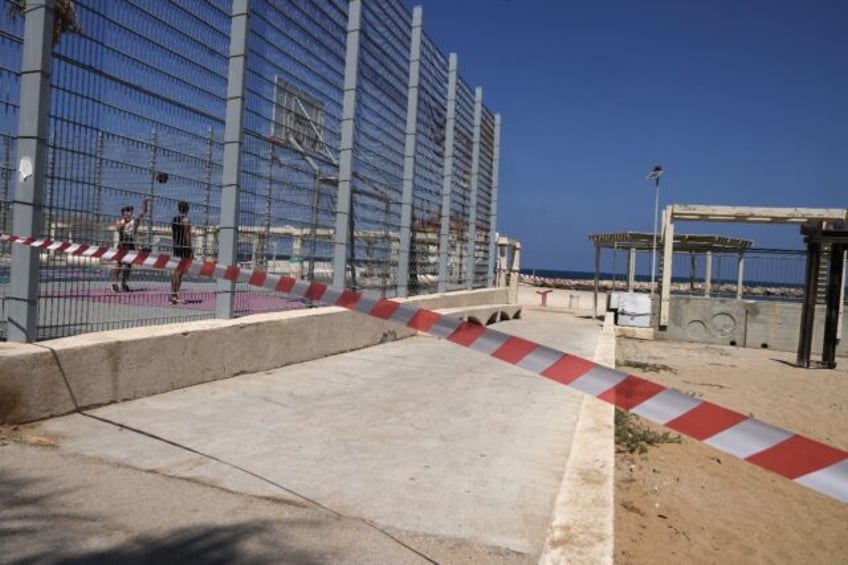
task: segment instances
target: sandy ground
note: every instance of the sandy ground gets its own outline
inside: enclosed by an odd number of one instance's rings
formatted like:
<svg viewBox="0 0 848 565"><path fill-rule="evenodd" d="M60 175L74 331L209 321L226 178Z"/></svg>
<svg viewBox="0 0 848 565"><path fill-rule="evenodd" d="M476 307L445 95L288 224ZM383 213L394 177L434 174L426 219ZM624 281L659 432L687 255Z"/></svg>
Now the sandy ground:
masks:
<svg viewBox="0 0 848 565"><path fill-rule="evenodd" d="M848 505L835 501L781 477L685 437L680 443L667 443L652 447L644 454L616 454L615 562L619 564L709 563L848 564ZM672 342L656 342L621 338L617 340L617 367L842 449L848 449L848 359L839 359L836 370L794 368L794 353Z"/></svg>

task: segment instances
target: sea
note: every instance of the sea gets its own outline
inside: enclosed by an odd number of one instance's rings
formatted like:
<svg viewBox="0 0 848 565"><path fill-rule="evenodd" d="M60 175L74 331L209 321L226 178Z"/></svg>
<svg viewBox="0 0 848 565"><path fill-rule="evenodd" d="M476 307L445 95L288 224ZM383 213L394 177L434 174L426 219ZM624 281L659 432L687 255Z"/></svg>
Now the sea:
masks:
<svg viewBox="0 0 848 565"><path fill-rule="evenodd" d="M594 280L594 272L588 271L554 270L549 269L523 268L519 272L522 274L554 279L590 280ZM757 281L745 279L744 285L748 287L754 286L773 287L796 288L803 288L803 283L789 282L765 281ZM626 281L626 274L622 273L615 274L606 272L599 272L599 280L607 280ZM686 283L690 282L689 276L683 277L677 276L672 278L672 282L679 283ZM638 282L650 282L650 275L643 275L637 274L634 279ZM735 278L731 279L722 278L722 280L713 279L713 284L731 283L735 283Z"/></svg>

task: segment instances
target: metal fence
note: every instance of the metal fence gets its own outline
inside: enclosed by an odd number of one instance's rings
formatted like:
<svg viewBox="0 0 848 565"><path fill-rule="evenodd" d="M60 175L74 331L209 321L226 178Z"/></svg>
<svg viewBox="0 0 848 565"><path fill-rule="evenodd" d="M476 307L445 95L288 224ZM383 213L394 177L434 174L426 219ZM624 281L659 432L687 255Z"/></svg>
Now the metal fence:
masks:
<svg viewBox="0 0 848 565"><path fill-rule="evenodd" d="M674 273L672 292L676 294L701 295L729 298L759 299L801 301L804 295L804 280L806 261L806 252L802 250L752 248L745 251L743 261L740 266L740 254L731 253L694 254L682 253L674 255ZM742 281L741 293L737 292L740 274Z"/></svg>
<svg viewBox="0 0 848 565"><path fill-rule="evenodd" d="M29 0L22 16L18 1L0 0L0 232L102 245L119 243L114 223L126 205L145 214L135 234L135 246L169 254L173 251L172 225L179 201L188 201L195 257L397 296L492 285L497 202L500 119L483 104L481 88L472 89L458 73L457 55L445 56L423 31L423 10L408 11L400 0L211 0L207 2L142 0ZM244 285L187 278L181 292L186 304L172 305L169 275L133 267L126 290L111 291L124 278L114 262L41 253L0 244L0 339L33 340L101 330L305 307L302 303ZM80 27L51 42L50 13L69 4ZM33 156L33 175L19 175L22 159ZM51 57L35 57L42 45Z"/></svg>
<svg viewBox="0 0 848 565"><path fill-rule="evenodd" d="M740 266L740 254L715 252L707 253L674 252L671 293L681 295L763 300L802 301L804 294L804 285L807 256L804 250L749 248L745 252ZM628 249L610 249L607 257L609 273L600 277L609 279L609 289L628 290ZM635 254L634 272L650 272L650 252ZM650 291L650 275L642 274L635 277L634 290ZM825 281L826 273L824 263L819 279ZM823 303L823 282L819 287L820 295L819 300ZM737 292L741 269L742 293ZM660 271L664 268L660 263Z"/></svg>

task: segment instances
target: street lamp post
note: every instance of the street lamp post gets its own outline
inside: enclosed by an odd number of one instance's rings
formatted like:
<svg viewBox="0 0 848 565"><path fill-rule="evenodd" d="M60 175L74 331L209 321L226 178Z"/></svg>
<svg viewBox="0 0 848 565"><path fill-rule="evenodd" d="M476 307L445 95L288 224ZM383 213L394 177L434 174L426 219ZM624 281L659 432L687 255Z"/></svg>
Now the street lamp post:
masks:
<svg viewBox="0 0 848 565"><path fill-rule="evenodd" d="M655 198L653 231L652 235L653 239L652 245L651 264L651 270L650 293L652 297L655 292L656 253L658 210L660 182L660 178L664 172L660 165L656 165L651 172L647 175L646 179L655 183Z"/></svg>

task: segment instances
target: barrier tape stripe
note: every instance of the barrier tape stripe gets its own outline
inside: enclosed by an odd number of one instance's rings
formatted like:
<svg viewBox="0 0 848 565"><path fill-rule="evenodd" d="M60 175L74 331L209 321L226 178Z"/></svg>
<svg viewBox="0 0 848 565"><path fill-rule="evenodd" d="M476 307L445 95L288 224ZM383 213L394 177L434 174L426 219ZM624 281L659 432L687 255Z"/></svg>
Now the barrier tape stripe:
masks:
<svg viewBox="0 0 848 565"><path fill-rule="evenodd" d="M523 368L602 400L794 481L813 490L844 503L848 502L848 452L776 427L748 416L696 398L637 376L599 365L589 360L517 337L411 305L349 290L337 290L326 285L253 270L190 259L175 259L166 254L157 254L43 239L0 234L0 241L7 241L57 253L124 261L160 270L181 270L198 276L239 282L348 309L424 332Z"/></svg>

